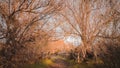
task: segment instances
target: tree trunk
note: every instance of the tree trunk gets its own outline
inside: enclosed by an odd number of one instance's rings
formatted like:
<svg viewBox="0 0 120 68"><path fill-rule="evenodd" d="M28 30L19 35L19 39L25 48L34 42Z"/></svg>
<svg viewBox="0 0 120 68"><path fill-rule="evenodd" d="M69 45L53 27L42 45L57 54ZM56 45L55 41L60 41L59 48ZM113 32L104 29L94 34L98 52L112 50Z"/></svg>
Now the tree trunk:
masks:
<svg viewBox="0 0 120 68"><path fill-rule="evenodd" d="M82 62L80 60L80 53L78 51L77 56L77 63L78 63Z"/></svg>

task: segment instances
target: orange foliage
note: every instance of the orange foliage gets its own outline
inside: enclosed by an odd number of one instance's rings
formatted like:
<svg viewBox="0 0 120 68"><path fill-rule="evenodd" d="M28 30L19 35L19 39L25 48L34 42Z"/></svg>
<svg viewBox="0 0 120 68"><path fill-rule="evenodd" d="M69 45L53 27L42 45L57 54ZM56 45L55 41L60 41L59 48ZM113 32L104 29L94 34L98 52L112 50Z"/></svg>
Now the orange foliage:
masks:
<svg viewBox="0 0 120 68"><path fill-rule="evenodd" d="M48 45L43 48L43 50L45 50L49 52L50 51L52 53L63 51L69 51L75 46L69 45L65 43L64 42L63 40L59 40L57 41L49 42Z"/></svg>

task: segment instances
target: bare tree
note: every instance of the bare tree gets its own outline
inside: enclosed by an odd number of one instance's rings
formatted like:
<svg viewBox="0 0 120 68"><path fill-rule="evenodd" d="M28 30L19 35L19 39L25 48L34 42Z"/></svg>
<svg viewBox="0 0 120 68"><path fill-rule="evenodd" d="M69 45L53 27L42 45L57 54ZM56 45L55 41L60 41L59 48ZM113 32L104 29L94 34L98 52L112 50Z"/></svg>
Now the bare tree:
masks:
<svg viewBox="0 0 120 68"><path fill-rule="evenodd" d="M2 54L9 62L15 54L23 47L25 47L24 43L25 44L29 42L35 41L35 38L39 36L37 35L36 37L36 35L38 32L40 36L38 37L41 39L46 39L47 33L45 32L41 29L44 25L45 24L46 24L45 22L41 22L41 20L48 19L50 19L48 18L56 13L54 12L57 12L61 10L63 6L62 5L62 1L48 0L0 0L0 20L1 18L0 25L0 39L3 40L5 45L3 49L3 50Z"/></svg>
<svg viewBox="0 0 120 68"><path fill-rule="evenodd" d="M91 0L79 0L81 1L77 0L75 1L73 0L69 0L71 1L66 1L66 9L64 9L64 10L61 14L68 22L72 27L73 30L74 28L74 32L70 33L73 34L80 36L82 41L80 48L80 50L82 54L82 57L84 60L87 55L87 52L93 52L96 57L97 55L94 47L96 44L98 39L99 41L100 39L98 38L111 39L116 39L120 37L120 34L117 29L118 29L118 26L115 26L115 24L119 24L120 16L120 11L117 9L120 9L118 6L120 6L120 2L116 0L106 0L108 1L102 0L96 0L98 1L93 0L89 1ZM110 26L113 29L109 29ZM118 22L115 22L116 21Z"/></svg>

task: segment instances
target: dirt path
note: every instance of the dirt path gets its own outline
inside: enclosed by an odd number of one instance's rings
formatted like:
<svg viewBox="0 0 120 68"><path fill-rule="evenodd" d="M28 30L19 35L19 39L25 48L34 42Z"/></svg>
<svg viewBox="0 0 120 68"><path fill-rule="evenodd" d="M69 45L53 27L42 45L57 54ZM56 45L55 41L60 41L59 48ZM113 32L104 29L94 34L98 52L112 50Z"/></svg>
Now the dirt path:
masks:
<svg viewBox="0 0 120 68"><path fill-rule="evenodd" d="M69 64L69 63L65 61L65 60L61 58L58 58L53 61L55 63L49 67L51 68L68 68Z"/></svg>
<svg viewBox="0 0 120 68"><path fill-rule="evenodd" d="M75 62L71 62L68 60L66 59L68 58L62 58L64 57L58 58L60 57L55 57L55 59L53 61L54 64L51 65L47 68L95 68L91 65L89 65L85 63L77 64Z"/></svg>

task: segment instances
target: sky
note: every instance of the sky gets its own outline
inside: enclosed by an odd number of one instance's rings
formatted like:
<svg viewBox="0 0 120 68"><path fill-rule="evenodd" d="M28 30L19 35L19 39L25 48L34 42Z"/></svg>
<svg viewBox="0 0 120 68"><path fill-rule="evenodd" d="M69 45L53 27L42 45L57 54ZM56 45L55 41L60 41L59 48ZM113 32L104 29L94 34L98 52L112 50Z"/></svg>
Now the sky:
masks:
<svg viewBox="0 0 120 68"><path fill-rule="evenodd" d="M81 38L77 36L73 36L71 35L69 36L64 38L65 43L69 43L75 45L75 46L79 46L81 43Z"/></svg>

